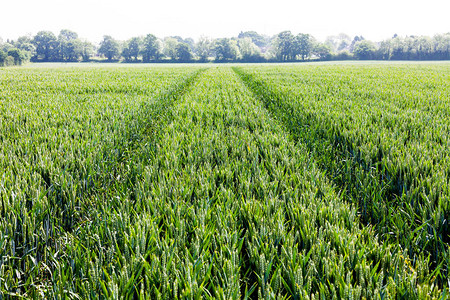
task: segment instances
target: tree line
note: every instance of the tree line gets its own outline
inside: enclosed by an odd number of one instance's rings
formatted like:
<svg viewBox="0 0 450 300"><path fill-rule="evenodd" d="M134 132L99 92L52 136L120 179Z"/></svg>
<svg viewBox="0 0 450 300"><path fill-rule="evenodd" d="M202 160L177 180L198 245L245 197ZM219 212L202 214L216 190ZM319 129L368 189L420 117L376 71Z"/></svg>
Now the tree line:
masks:
<svg viewBox="0 0 450 300"><path fill-rule="evenodd" d="M151 34L144 36L134 37L126 41L120 41L108 35L104 36L101 42L97 45L79 37L76 32L64 29L57 35L49 31L40 31L34 36L23 36L15 40L0 41L0 66L20 65L27 61L44 62L114 61L133 62L242 62L286 62L320 60L446 60L450 60L450 33L436 35L432 37L424 36L407 36L401 37L395 34L392 38L377 42L373 42L361 36L356 36L352 38L345 34L330 36L323 42L317 41L312 35L301 33L295 35L290 31L285 31L273 36L265 36L254 31L240 32L237 37L212 39L207 37L202 37L195 41L191 38L184 38L177 36L168 37L161 39Z"/></svg>

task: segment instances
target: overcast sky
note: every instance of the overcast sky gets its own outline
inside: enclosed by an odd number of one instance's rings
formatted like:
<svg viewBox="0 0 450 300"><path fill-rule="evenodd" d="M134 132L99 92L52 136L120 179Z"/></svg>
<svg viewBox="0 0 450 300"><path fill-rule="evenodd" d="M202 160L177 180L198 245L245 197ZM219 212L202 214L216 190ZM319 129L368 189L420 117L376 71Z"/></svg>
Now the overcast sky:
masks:
<svg viewBox="0 0 450 300"><path fill-rule="evenodd" d="M0 37L14 39L21 35L34 34L41 30L50 30L56 34L62 29L70 29L76 31L80 37L96 42L100 41L103 35L108 34L117 39L125 40L131 37L152 33L159 37L175 35L197 39L201 35L212 37L234 37L241 31L253 30L263 34L272 35L284 30L290 30L294 33L309 33L322 41L328 36L343 32L351 36L362 35L366 38L376 41L391 37L395 33L402 35L433 35L437 33L450 32L450 0L429 0L425 1L409 0L310 0L227 0L223 1L207 0L146 0L38 0L18 0L10 1L2 0L0 4Z"/></svg>

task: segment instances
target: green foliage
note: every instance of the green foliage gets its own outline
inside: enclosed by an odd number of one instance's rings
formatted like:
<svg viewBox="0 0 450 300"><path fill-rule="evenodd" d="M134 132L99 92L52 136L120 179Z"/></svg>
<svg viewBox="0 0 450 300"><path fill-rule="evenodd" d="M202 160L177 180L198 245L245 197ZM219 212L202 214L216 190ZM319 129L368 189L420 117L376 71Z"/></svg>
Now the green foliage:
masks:
<svg viewBox="0 0 450 300"><path fill-rule="evenodd" d="M313 42L312 38L309 34L305 34L299 33L294 39L292 53L293 51L292 55L294 58L298 55L300 56L303 61L308 57L309 57L312 51L313 47Z"/></svg>
<svg viewBox="0 0 450 300"><path fill-rule="evenodd" d="M282 61L291 60L293 60L293 54L294 40L295 38L293 34L289 31L283 31L278 34L276 39L275 46L277 50L277 58Z"/></svg>
<svg viewBox="0 0 450 300"><path fill-rule="evenodd" d="M178 43L175 49L176 51L176 57L178 61L186 62L191 60L193 56L188 44L184 43Z"/></svg>
<svg viewBox="0 0 450 300"><path fill-rule="evenodd" d="M236 41L226 38L223 38L215 40L214 47L215 56L217 61L230 61L237 60L240 56L239 48L238 47Z"/></svg>
<svg viewBox="0 0 450 300"><path fill-rule="evenodd" d="M32 41L36 48L36 52L38 56L43 58L42 59L45 61L54 60L57 54L56 50L58 45L56 36L51 32L49 31L39 31L34 37Z"/></svg>
<svg viewBox="0 0 450 300"><path fill-rule="evenodd" d="M128 42L127 47L128 53L130 57L134 58L134 62L138 60L138 57L141 51L141 46L142 42L140 38L138 37L134 37Z"/></svg>
<svg viewBox="0 0 450 300"><path fill-rule="evenodd" d="M146 62L150 62L151 60L155 60L159 59L161 55L160 46L156 37L157 36L151 35L153 34L149 34L144 38L141 53L143 57L143 61Z"/></svg>
<svg viewBox="0 0 450 300"><path fill-rule="evenodd" d="M317 43L313 46L312 53L315 55L321 60L330 60L332 56L331 47L324 43Z"/></svg>
<svg viewBox="0 0 450 300"><path fill-rule="evenodd" d="M164 124L169 121L170 104L198 72L192 69L152 69L150 70L127 70L91 69L67 70L13 69L0 73L1 125L1 139L0 162L2 173L0 212L0 296L22 295L28 298L79 297L88 298L103 294L102 284L104 279L109 289L113 283L121 284L122 295L135 287L131 280L121 283L127 275L125 269L135 272L134 266L143 262L141 256L132 250L135 261L123 261L130 259L124 226L129 219L128 228L134 231L136 211L140 214L145 212L134 205L136 181L141 179L140 170L151 157ZM117 268L119 277L112 281L102 277L111 274L111 268Z"/></svg>
<svg viewBox="0 0 450 300"><path fill-rule="evenodd" d="M405 250L412 261L428 261L427 266L434 275L433 281L445 287L448 279L450 230L448 223L450 207L448 135L446 131L448 120L448 100L450 96L448 81L449 66L398 66L352 66L289 68L247 68L241 71L242 78L266 104L269 110L284 123L295 140L306 143L320 166L344 195L347 200L357 206L363 223L372 225L381 238Z"/></svg>
<svg viewBox="0 0 450 300"><path fill-rule="evenodd" d="M15 48L12 48L8 50L7 55L13 57L14 59L14 64L17 65L21 65L24 59L25 58L23 54L19 49Z"/></svg>
<svg viewBox="0 0 450 300"><path fill-rule="evenodd" d="M200 61L206 62L210 56L212 51L212 41L208 38L204 36L201 36L195 46L195 52L198 57Z"/></svg>
<svg viewBox="0 0 450 300"><path fill-rule="evenodd" d="M414 67L281 66L200 69L194 67L27 69L5 69L0 74L0 167L3 171L0 183L0 296L7 298L20 297L36 299L135 299L230 299L251 298L284 299L445 299L445 248L438 256L429 255L430 246L440 250L443 244L434 239L449 232L443 225L448 215L444 209L447 187L443 181L447 165L446 140L448 85L448 66L421 66ZM400 178L414 184L431 202L425 203L421 197L409 208L411 185L406 185L405 195L386 204L390 182L377 184L378 174L393 176L395 167L402 172ZM380 148L383 154L380 165L378 152ZM436 268L435 261L444 262Z"/></svg>
<svg viewBox="0 0 450 300"><path fill-rule="evenodd" d="M376 49L375 45L371 42L366 40L362 40L362 41L357 42L354 47L354 51L353 52L357 59L362 60L367 60L375 58Z"/></svg>
<svg viewBox="0 0 450 300"><path fill-rule="evenodd" d="M83 45L82 41L78 39L78 34L72 31L68 30L61 30L61 31L58 37L58 59L62 61L78 61L82 55L83 51Z"/></svg>
<svg viewBox="0 0 450 300"><path fill-rule="evenodd" d="M267 47L268 43L268 38L265 36L261 35L254 31L248 31L244 32L240 32L238 36L239 40L240 39L250 38L253 43L258 47L263 48L263 47Z"/></svg>
<svg viewBox="0 0 450 300"><path fill-rule="evenodd" d="M253 43L251 38L247 37L238 40L238 44L240 52L242 56L242 61L248 62L252 62L261 61L262 59L261 52L257 45Z"/></svg>
<svg viewBox="0 0 450 300"><path fill-rule="evenodd" d="M85 41L81 41L82 46L82 50L81 54L83 62L84 61L89 61L91 57L95 54L95 47L91 42L84 40Z"/></svg>
<svg viewBox="0 0 450 300"><path fill-rule="evenodd" d="M102 41L98 50L98 54L105 56L108 60L109 61L111 61L119 56L120 52L120 46L118 41L114 39L110 36L104 36L103 40Z"/></svg>

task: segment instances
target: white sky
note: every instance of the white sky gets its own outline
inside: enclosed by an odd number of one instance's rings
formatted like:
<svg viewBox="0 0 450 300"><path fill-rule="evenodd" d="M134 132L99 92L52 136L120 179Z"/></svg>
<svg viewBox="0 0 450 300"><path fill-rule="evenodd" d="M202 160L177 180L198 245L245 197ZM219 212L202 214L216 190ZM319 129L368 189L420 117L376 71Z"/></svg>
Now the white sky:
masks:
<svg viewBox="0 0 450 300"><path fill-rule="evenodd" d="M125 1L109 0L0 0L0 37L14 39L22 35L34 34L41 30L51 30L57 35L61 29L71 29L78 33L80 37L96 42L100 41L103 35L108 34L117 39L125 40L131 37L152 33L159 37L175 35L197 39L201 35L213 37L228 37L237 36L240 31L254 30L262 34L272 35L284 30L290 30L295 34L300 32L311 34L321 41L329 35L336 35L342 32L351 36L362 35L366 38L376 41L391 37L395 33L402 35L433 35L437 33L450 32L450 0L316 0L224 0L220 1L210 0L129 0Z"/></svg>

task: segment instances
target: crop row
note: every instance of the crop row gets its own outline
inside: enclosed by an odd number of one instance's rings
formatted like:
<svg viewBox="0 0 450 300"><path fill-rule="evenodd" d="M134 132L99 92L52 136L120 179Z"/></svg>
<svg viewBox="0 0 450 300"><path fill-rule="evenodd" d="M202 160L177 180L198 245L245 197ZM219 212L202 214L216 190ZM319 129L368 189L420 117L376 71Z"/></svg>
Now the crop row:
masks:
<svg viewBox="0 0 450 300"><path fill-rule="evenodd" d="M282 122L296 140L306 144L321 167L345 195L346 199L358 206L362 222L373 224L380 236L407 251L412 260L429 258L431 267L440 283L446 287L449 267L450 217L450 191L449 187L450 169L449 109L450 87L448 83L450 78L449 67L436 65L432 66L392 65L388 66L368 66L274 67L270 68L248 67L236 69L244 81L265 104L268 110Z"/></svg>

